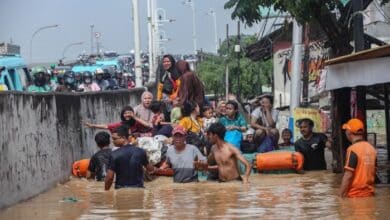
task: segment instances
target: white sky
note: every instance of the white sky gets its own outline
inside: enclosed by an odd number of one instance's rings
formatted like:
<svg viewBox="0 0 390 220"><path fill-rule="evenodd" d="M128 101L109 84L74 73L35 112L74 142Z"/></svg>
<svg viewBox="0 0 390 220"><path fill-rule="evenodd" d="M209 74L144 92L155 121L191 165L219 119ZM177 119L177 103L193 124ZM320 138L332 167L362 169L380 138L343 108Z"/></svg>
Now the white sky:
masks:
<svg viewBox="0 0 390 220"><path fill-rule="evenodd" d="M90 52L90 24L94 24L95 30L101 33L101 44L105 50L114 50L120 53L128 53L134 46L132 16L131 12L132 6L132 0L4 0L0 0L0 42L8 42L12 39L13 43L20 45L23 57L29 62L30 43L31 37L35 30L44 26L58 24L58 28L43 30L34 37L32 46L33 62L53 62L61 58L65 47L70 44L77 42L84 42L83 45L70 47L66 52L65 57L73 58L83 51ZM210 8L214 8L217 15L218 37L224 39L226 35L225 27L228 22L230 35L237 35L237 22L231 20L231 11L223 9L226 0L195 0L197 41L198 49L202 48L205 51L214 51L214 30L212 17L205 14ZM159 8L165 8L168 17L177 19L174 23L165 24L163 28L171 40L164 45L168 53L192 53L193 49L192 32L192 12L190 7L182 4L183 0L156 0ZM147 50L147 40L146 0L139 0L139 5L141 36L141 50ZM248 28L241 24L241 33L250 34L257 33L260 25Z"/></svg>

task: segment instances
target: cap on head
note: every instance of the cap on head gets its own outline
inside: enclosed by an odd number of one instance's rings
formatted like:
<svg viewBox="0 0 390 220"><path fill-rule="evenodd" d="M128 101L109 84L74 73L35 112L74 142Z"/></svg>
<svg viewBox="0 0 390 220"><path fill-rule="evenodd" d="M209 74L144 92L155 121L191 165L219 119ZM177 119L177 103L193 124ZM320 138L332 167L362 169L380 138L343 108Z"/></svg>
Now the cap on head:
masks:
<svg viewBox="0 0 390 220"><path fill-rule="evenodd" d="M172 131L172 135L179 134L186 135L187 133L184 127L180 125L177 125Z"/></svg>
<svg viewBox="0 0 390 220"><path fill-rule="evenodd" d="M348 130L354 134L363 134L364 132L364 126L363 122L359 119L355 118L351 118L347 123L343 124L342 129L347 130Z"/></svg>
<svg viewBox="0 0 390 220"><path fill-rule="evenodd" d="M250 128L246 131L246 135L254 135L255 132L254 129Z"/></svg>

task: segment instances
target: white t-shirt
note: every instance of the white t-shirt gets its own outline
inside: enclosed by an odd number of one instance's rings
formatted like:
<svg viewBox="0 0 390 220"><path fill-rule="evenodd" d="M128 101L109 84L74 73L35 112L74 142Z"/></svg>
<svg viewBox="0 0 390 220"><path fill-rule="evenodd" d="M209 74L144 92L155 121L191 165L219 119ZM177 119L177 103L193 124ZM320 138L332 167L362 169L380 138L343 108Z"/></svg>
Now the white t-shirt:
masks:
<svg viewBox="0 0 390 220"><path fill-rule="evenodd" d="M204 117L203 120L203 129L206 130L210 127L210 125L218 121L217 120L217 119L213 117L209 118L209 119Z"/></svg>
<svg viewBox="0 0 390 220"><path fill-rule="evenodd" d="M262 124L262 126L267 127L271 127L268 122L265 115L262 110L262 107L258 107L252 112L251 116L257 120L261 118ZM276 125L278 118L279 111L275 109L272 109L271 111L272 119L274 120L275 124Z"/></svg>

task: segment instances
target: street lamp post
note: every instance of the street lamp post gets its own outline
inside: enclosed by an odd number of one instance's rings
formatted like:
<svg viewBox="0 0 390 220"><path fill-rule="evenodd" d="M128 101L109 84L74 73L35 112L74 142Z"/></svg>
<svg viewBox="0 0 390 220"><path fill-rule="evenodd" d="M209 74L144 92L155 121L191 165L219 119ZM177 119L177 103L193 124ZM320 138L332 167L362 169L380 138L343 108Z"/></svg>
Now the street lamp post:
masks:
<svg viewBox="0 0 390 220"><path fill-rule="evenodd" d="M62 60L65 59L65 54L68 49L73 46L80 45L81 45L85 42L74 42L76 43L67 44L69 45L65 46L62 54L62 59L61 57Z"/></svg>
<svg viewBox="0 0 390 220"><path fill-rule="evenodd" d="M215 53L218 54L219 45L218 44L218 39L217 26L217 22L216 13L214 9L213 8L209 8L211 9L209 10L208 15L211 15L213 18L214 29L215 45L215 51L216 49Z"/></svg>
<svg viewBox="0 0 390 220"><path fill-rule="evenodd" d="M154 24L152 15L153 11L153 7L152 0L147 0L147 10L148 30L148 40L149 60L149 81L151 82L155 82L156 76L155 77L154 64L154 54L155 56L153 49L154 51L153 44L153 32L152 34Z"/></svg>
<svg viewBox="0 0 390 220"><path fill-rule="evenodd" d="M94 24L91 24L90 27L91 31L90 29L90 53L92 56L93 52L93 40L94 34L93 30L94 28Z"/></svg>
<svg viewBox="0 0 390 220"><path fill-rule="evenodd" d="M30 41L30 63L32 63L32 47L33 39L37 33L43 30L51 28L55 28L59 26L58 24L54 24L56 25L52 25L44 26L39 28L33 33L31 38Z"/></svg>
<svg viewBox="0 0 390 220"><path fill-rule="evenodd" d="M138 0L134 0L132 1L133 5L133 16L134 22L133 20L134 28L134 40L135 60L135 79L136 87L142 87L142 69L140 58L141 60L140 53L140 31L139 20L138 9L139 11L138 4Z"/></svg>
<svg viewBox="0 0 390 220"><path fill-rule="evenodd" d="M195 4L194 0L188 0L182 3L188 5L191 7L192 11L192 15L193 29L193 38L194 54L196 57L197 53L197 47L196 30L196 25L195 8Z"/></svg>

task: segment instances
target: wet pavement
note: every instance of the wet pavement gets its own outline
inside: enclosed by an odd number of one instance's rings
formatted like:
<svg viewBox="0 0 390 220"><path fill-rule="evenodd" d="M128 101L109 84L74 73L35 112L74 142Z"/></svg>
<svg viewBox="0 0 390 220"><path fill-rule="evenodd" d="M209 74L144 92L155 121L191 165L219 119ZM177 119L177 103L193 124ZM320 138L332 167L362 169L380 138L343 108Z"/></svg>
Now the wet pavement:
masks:
<svg viewBox="0 0 390 220"><path fill-rule="evenodd" d="M246 186L238 182L225 183L209 182L204 182L185 184L174 184L170 177L160 177L152 182L145 183L145 189L127 189L104 191L103 183L74 178L64 184L60 184L56 187L34 198L11 207L0 211L0 219L139 219L157 219L161 218L170 219L236 219L240 218L251 219L289 219L293 218L304 219L389 219L390 213L390 187L386 185L377 185L376 190L376 196L371 198L351 199L341 199L336 195L341 181L341 175L331 173L327 170L317 172L308 172L302 175L294 174L253 174L250 179L250 184Z"/></svg>

